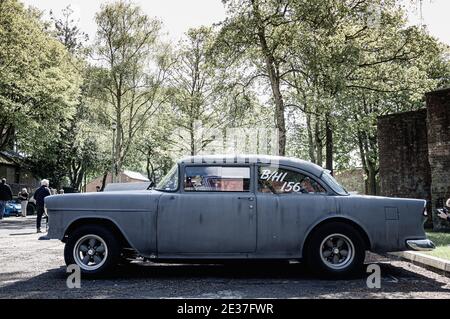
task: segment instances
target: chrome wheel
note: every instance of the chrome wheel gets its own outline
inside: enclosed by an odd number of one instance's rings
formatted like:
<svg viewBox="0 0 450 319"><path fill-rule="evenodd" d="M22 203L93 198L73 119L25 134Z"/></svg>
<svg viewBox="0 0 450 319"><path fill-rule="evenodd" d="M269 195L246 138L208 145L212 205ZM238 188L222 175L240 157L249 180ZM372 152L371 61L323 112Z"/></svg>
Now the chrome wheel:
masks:
<svg viewBox="0 0 450 319"><path fill-rule="evenodd" d="M73 250L73 256L75 261L82 269L86 270L91 271L95 270L99 268L106 262L108 255L108 249L106 244L104 240L100 237L91 233L80 238L76 243Z"/></svg>
<svg viewBox="0 0 450 319"><path fill-rule="evenodd" d="M342 234L336 233L328 236L323 240L320 246L320 255L323 262L326 266L330 268L335 270L339 270L347 267L353 261L355 254L355 249L353 244L351 240L346 236Z"/></svg>

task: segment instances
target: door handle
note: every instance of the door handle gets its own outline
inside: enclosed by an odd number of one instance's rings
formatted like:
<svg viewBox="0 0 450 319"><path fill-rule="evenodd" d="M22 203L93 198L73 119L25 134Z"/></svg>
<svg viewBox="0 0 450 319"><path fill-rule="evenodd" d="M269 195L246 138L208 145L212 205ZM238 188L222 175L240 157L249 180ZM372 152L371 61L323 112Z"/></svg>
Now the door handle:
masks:
<svg viewBox="0 0 450 319"><path fill-rule="evenodd" d="M254 197L250 196L241 196L243 197L238 197L238 199L246 199L250 201L253 201L254 199Z"/></svg>

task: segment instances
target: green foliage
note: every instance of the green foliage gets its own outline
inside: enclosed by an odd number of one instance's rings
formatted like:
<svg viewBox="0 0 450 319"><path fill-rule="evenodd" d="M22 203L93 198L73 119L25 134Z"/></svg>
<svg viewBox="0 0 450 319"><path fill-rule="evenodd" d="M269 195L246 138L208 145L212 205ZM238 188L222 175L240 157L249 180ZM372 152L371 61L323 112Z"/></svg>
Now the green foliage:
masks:
<svg viewBox="0 0 450 319"><path fill-rule="evenodd" d="M79 93L80 76L75 66L76 62L67 51L61 43L51 37L46 30L46 25L40 21L38 13L32 10L25 10L22 4L14 0L0 0L0 130L2 134L0 140L0 149L10 149L14 142L20 150L29 156L35 158L49 157L48 150L56 147L58 133L62 125L68 121L73 113ZM36 172L40 176L38 168Z"/></svg>
<svg viewBox="0 0 450 319"><path fill-rule="evenodd" d="M53 28L34 10L26 10L17 0L0 0L0 150L9 149L15 144L25 154L32 169L40 177L50 177L55 184L67 183L79 189L84 178L104 175L114 163L117 170L127 168L145 172L155 182L172 166L174 153L191 154L208 147L212 137L204 132L236 127L276 127L280 133L279 144L282 151L338 170L361 165L366 173L368 193L376 193L378 174L377 118L383 114L421 109L425 92L450 84L449 48L429 35L425 28L407 25L404 12L397 0L297 0L223 0L228 17L216 27L201 27L189 30L181 42L176 44L164 43L160 36L162 23L145 15L139 7L123 0L104 4L96 16L97 33L88 56L84 56L86 35L77 27L69 7L62 12L62 17L52 14ZM112 159L112 122L117 124L114 137L115 155Z"/></svg>
<svg viewBox="0 0 450 319"><path fill-rule="evenodd" d="M450 260L450 233L446 232L434 232L431 231L427 232L427 237L436 245L436 249L433 249L435 250L428 252L424 252L427 254L437 257L445 259Z"/></svg>
<svg viewBox="0 0 450 319"><path fill-rule="evenodd" d="M124 1L119 1L114 3L103 5L100 12L95 16L98 28L94 46L92 50L93 56L99 63L99 67L95 73L97 85L93 86L93 98L103 116L116 125L114 165L116 169L115 175L120 171L128 158L133 144L136 140L137 135L167 99L166 91L163 85L167 75L167 70L170 65L170 61L161 47L158 39L161 24L158 20L152 19L142 12L140 7Z"/></svg>

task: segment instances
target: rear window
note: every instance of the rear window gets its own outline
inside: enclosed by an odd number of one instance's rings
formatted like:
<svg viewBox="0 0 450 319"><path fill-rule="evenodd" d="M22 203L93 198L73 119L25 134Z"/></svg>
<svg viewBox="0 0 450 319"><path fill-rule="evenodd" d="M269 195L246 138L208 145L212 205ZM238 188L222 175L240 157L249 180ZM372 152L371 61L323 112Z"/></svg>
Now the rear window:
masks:
<svg viewBox="0 0 450 319"><path fill-rule="evenodd" d="M282 168L276 167L263 166L259 168L258 188L259 192L266 193L281 194L285 193L306 194L325 194L326 190L316 181L310 177L301 173Z"/></svg>

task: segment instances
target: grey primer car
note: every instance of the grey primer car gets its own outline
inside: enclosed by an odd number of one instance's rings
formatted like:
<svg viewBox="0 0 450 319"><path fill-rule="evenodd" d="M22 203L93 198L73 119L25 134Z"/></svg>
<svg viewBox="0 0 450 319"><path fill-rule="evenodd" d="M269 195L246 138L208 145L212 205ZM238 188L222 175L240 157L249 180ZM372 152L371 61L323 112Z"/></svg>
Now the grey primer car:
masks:
<svg viewBox="0 0 450 319"><path fill-rule="evenodd" d="M239 156L233 157L204 156L186 158L179 161L154 189L147 190L147 184L140 190L115 187L106 192L58 195L46 197L49 219L49 238L62 240L65 244L65 260L67 264L78 264L84 274L98 275L135 256L157 261L251 259L304 260L313 270L325 275L344 276L362 269L366 251L381 252L411 250L429 250L434 248L433 243L427 239L423 227L426 214L426 200L349 195L326 170L312 163L292 158L269 156Z"/></svg>

